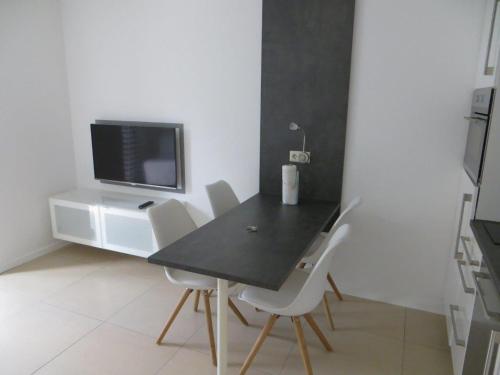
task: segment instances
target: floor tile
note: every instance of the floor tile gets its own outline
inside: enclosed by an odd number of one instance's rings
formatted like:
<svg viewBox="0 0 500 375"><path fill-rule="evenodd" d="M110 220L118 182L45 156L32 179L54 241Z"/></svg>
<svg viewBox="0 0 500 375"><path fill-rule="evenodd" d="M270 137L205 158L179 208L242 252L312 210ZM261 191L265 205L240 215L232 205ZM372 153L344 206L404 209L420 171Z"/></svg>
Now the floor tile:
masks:
<svg viewBox="0 0 500 375"><path fill-rule="evenodd" d="M38 368L49 361L83 336L98 326L99 322L95 320L39 303L19 313L6 319L0 325L0 374L30 374Z"/></svg>
<svg viewBox="0 0 500 375"><path fill-rule="evenodd" d="M279 374L289 354L294 342L286 338L269 336L266 340L254 361L252 366L254 370L271 374ZM248 327L244 326L239 322L229 322L228 327L228 362L231 367L240 368L251 349L261 330L261 327L252 326ZM208 354L210 353L209 341L206 327L202 327L185 345L186 349L198 351ZM215 317L214 315L214 330L215 328Z"/></svg>
<svg viewBox="0 0 500 375"><path fill-rule="evenodd" d="M14 290L10 288L0 288L0 323L5 319L14 314L18 313L23 310L28 308L40 300L36 295L21 292L23 291Z"/></svg>
<svg viewBox="0 0 500 375"><path fill-rule="evenodd" d="M401 375L402 345L400 340L392 339L354 331L341 331L343 332L326 333L333 348L334 352L328 352L322 347L317 338L314 340L306 338L312 366L315 374L364 375ZM286 363L282 374L304 374L304 368L298 347L294 344L294 348ZM307 325L303 324L305 331Z"/></svg>
<svg viewBox="0 0 500 375"><path fill-rule="evenodd" d="M216 368L212 365L210 357L208 354L182 348L176 353L159 372L157 375L190 375L194 374L199 375L216 375Z"/></svg>
<svg viewBox="0 0 500 375"><path fill-rule="evenodd" d="M406 325L405 330L405 342L413 344L430 346L432 347L446 349L448 348L448 343L446 327L446 321L444 316L427 312L411 309L407 309Z"/></svg>
<svg viewBox="0 0 500 375"><path fill-rule="evenodd" d="M96 271L47 298L46 302L52 305L98 319L105 320L153 286L162 280L161 269L147 264L142 259L138 261L118 260L115 264Z"/></svg>
<svg viewBox="0 0 500 375"><path fill-rule="evenodd" d="M328 298L334 318L335 323L337 330L353 330L396 339L403 340L405 324L405 308L380 302L353 297L346 295L344 297L344 301L338 301L332 293L327 293ZM315 311L323 314L323 307L321 304Z"/></svg>
<svg viewBox="0 0 500 375"><path fill-rule="evenodd" d="M168 318L175 308L184 290L183 288L175 287L164 277L164 280L133 301L115 314L109 320L109 322L150 336L155 339L162 330ZM177 317L164 340L166 345L181 345L189 339L200 327L205 326L205 317L202 307L202 301L200 300L200 308L199 312L194 312L194 293L192 293L179 313Z"/></svg>
<svg viewBox="0 0 500 375"><path fill-rule="evenodd" d="M405 345L403 365L403 375L452 375L453 373L450 351L445 349L437 349L419 345L409 344Z"/></svg>
<svg viewBox="0 0 500 375"><path fill-rule="evenodd" d="M148 375L156 374L175 353L177 349L162 347L153 344L148 336L105 323L69 348L59 356L36 373L42 375L93 375L97 374L102 375L112 374L129 375Z"/></svg>
<svg viewBox="0 0 500 375"><path fill-rule="evenodd" d="M208 354L182 348L174 356L161 370L157 375L194 375L192 374L201 375L212 375L216 374L216 369L212 364L210 356ZM228 366L228 375L239 375L240 366L234 365L235 364ZM264 372L261 372L252 368L247 371L246 375L268 375Z"/></svg>
<svg viewBox="0 0 500 375"><path fill-rule="evenodd" d="M194 294L189 298L167 336L164 345L156 345L155 340L184 290L169 283L161 267L149 264L145 259L79 245L69 246L0 275L0 374L29 374L38 369L37 373L46 375L71 374L215 374L215 369L211 363L203 303L201 298L198 313L193 311ZM321 303L311 314L335 350L332 354L326 352L315 334L304 320L303 325L315 375L400 375L403 369L405 375L451 375L451 360L447 345L445 321L442 316L344 295L344 302L338 302L331 292L328 297L337 330L330 330ZM248 375L305 374L290 318L282 317L277 322L249 370ZM237 299L235 290L232 299L250 323L250 327L244 327L229 309L229 375L236 375L268 318L268 313L258 312L251 306ZM216 292L211 298L213 326L216 330Z"/></svg>
<svg viewBox="0 0 500 375"><path fill-rule="evenodd" d="M116 259L118 256L111 254L101 254L97 255L95 249L89 247L77 245L71 245L60 250L39 258L33 261L8 271L0 275L0 288L7 288L11 290L15 290L42 298L44 298L57 291L62 289L89 274L104 267L110 259Z"/></svg>

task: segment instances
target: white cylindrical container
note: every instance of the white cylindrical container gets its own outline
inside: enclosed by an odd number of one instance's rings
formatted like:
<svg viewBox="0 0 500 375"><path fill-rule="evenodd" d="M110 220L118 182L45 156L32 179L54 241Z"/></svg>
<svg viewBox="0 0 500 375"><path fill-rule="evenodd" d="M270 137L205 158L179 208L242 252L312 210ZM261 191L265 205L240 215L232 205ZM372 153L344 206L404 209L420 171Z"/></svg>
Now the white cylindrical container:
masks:
<svg viewBox="0 0 500 375"><path fill-rule="evenodd" d="M299 181L299 172L296 166L292 164L282 165L282 200L283 204L292 205L298 205Z"/></svg>

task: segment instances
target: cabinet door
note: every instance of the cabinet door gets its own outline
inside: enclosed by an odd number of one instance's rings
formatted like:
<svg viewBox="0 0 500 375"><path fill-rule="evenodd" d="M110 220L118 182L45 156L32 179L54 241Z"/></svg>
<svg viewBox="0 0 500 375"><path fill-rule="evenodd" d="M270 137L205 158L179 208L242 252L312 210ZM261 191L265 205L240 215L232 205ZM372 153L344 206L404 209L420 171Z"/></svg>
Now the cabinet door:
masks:
<svg viewBox="0 0 500 375"><path fill-rule="evenodd" d="M109 208L101 208L100 216L103 248L117 251L137 256L146 257L154 253L157 249L151 225L148 217L146 213L137 213L133 211Z"/></svg>
<svg viewBox="0 0 500 375"><path fill-rule="evenodd" d="M475 294L475 289L473 279L471 273L473 269L468 261L475 259L477 255L474 250L472 241L469 238L469 218L471 211L473 196L467 189L463 189L459 204L459 215L457 218L456 240L454 248L450 258L447 273L444 298L446 305L446 315L448 335L452 358L454 374L461 375L465 357L465 347L467 343Z"/></svg>
<svg viewBox="0 0 500 375"><path fill-rule="evenodd" d="M97 247L101 247L100 234L100 230L98 210L96 207L78 203L64 201L50 200L50 206L53 236L56 238L72 242L80 243Z"/></svg>

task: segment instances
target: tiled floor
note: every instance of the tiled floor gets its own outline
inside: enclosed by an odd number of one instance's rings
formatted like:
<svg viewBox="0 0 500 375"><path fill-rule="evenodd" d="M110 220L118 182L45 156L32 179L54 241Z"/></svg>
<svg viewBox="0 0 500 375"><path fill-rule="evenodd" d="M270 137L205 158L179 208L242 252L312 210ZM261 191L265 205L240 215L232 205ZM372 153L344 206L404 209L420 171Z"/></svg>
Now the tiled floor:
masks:
<svg viewBox="0 0 500 375"><path fill-rule="evenodd" d="M162 346L155 345L155 339L182 292L168 283L160 267L147 264L145 260L77 245L71 245L0 276L0 374L93 374L162 374L215 374L215 369L211 365L203 311L194 313L191 298L180 314ZM447 375L452 373L444 320L441 316L346 296L346 301L339 302L329 295L335 316L336 332L328 331L321 307L313 315L331 342L335 353L326 353L310 329L304 328L315 374L364 375ZM270 336L256 358L248 375L304 374L290 320L282 318L277 323ZM268 315L236 300L252 327L245 327L231 314L229 325L230 374L236 375ZM215 297L211 307L216 312Z"/></svg>

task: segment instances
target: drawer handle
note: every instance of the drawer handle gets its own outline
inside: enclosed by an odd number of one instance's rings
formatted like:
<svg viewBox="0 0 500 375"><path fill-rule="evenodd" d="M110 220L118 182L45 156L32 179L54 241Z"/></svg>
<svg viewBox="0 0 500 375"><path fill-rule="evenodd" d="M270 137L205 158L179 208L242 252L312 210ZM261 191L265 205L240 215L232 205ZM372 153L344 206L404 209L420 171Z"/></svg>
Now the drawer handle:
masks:
<svg viewBox="0 0 500 375"><path fill-rule="evenodd" d="M470 121L476 121L474 120L481 121L487 121L487 119L481 117L475 116L464 116L464 119Z"/></svg>
<svg viewBox="0 0 500 375"><path fill-rule="evenodd" d="M458 336L456 322L454 313L460 311L459 306L455 305L451 305L449 306L450 310L450 315L452 327L453 334L456 346L460 346L465 347L465 340L461 339L458 338Z"/></svg>
<svg viewBox="0 0 500 375"><path fill-rule="evenodd" d="M466 262L462 260L457 260L457 264L461 280L463 288L465 293L470 294L474 294L475 292L474 288L470 287L469 288L466 284L464 273L463 270L463 266L466 265Z"/></svg>
<svg viewBox="0 0 500 375"><path fill-rule="evenodd" d="M461 241L463 245L464 250L468 263L472 266L479 266L480 264L480 262L476 260L472 260L470 253L470 251L468 245L471 241L470 237L462 236L461 237Z"/></svg>
<svg viewBox="0 0 500 375"><path fill-rule="evenodd" d="M463 195L460 214L458 228L455 247L455 259L461 259L462 254L459 250L460 241L461 237L461 232L463 220L463 217L466 203L472 201L472 194L467 194L467 193Z"/></svg>
<svg viewBox="0 0 500 375"><path fill-rule="evenodd" d="M484 292L480 285L479 280L480 279L489 280L490 276L487 274L483 272L474 271L472 272L474 281L483 307L487 315L492 318L499 319L500 319L500 312L491 311L487 306L484 294Z"/></svg>

